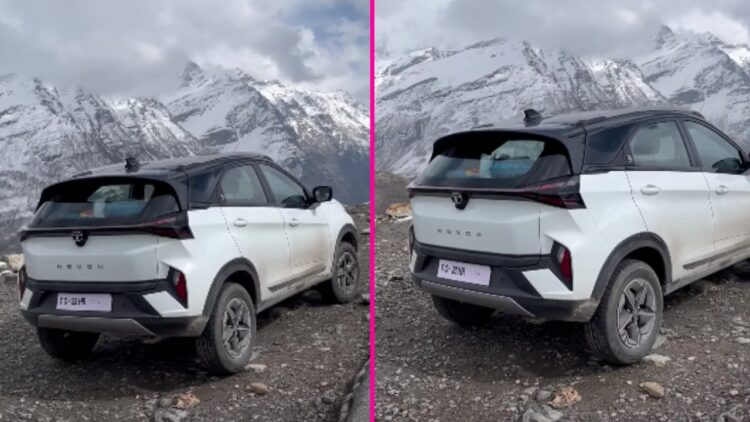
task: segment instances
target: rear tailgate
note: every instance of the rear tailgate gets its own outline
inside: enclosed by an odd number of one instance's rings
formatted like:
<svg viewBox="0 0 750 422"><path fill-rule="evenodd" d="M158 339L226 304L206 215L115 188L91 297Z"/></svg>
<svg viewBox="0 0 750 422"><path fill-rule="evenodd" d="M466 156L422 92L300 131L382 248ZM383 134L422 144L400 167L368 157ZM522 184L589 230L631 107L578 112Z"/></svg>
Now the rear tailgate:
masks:
<svg viewBox="0 0 750 422"><path fill-rule="evenodd" d="M584 207L578 191L578 178L572 173L568 150L564 143L554 138L529 133L505 131L464 132L436 141L431 161L421 177L409 187L414 218L415 240L424 244L463 250L507 255L537 257L541 256L540 217L551 212L565 212L569 209Z"/></svg>
<svg viewBox="0 0 750 422"><path fill-rule="evenodd" d="M33 221L21 235L27 275L32 279L52 281L109 282L145 281L159 278L158 246L162 237L178 238L191 237L186 215L181 208L173 188L167 182L137 177L118 178L104 177L73 180L52 186L44 191Z"/></svg>

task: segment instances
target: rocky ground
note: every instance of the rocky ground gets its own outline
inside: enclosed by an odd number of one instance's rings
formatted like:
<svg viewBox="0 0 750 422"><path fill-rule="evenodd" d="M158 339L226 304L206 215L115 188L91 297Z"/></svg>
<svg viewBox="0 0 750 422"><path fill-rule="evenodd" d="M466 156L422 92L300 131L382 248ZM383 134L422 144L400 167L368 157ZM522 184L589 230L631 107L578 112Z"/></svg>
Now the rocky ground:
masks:
<svg viewBox="0 0 750 422"><path fill-rule="evenodd" d="M205 372L197 362L190 339L175 339L146 345L136 338L106 337L97 346L89 362L66 364L54 361L45 354L37 343L34 332L18 314L15 285L4 281L0 286L0 396L0 421L98 421L107 420L180 421L184 420L219 421L257 420L262 421L334 421L341 417L342 407L349 408L351 400L350 389L369 354L369 310L367 296L347 305L324 304L316 291L304 292L260 314L258 321L257 355L245 372L229 377L215 377ZM361 235L360 255L363 295L368 291L369 236ZM367 216L364 208L353 210L360 230L368 227Z"/></svg>
<svg viewBox="0 0 750 422"><path fill-rule="evenodd" d="M615 367L594 359L587 353L580 324L538 321L496 314L490 326L472 329L459 328L442 319L433 309L429 297L415 288L408 276L405 242L408 221L381 220L377 226L377 419L384 421L569 421L733 421L750 420L750 263L743 263L703 281L698 282L667 297L664 327L649 361L626 367Z"/></svg>

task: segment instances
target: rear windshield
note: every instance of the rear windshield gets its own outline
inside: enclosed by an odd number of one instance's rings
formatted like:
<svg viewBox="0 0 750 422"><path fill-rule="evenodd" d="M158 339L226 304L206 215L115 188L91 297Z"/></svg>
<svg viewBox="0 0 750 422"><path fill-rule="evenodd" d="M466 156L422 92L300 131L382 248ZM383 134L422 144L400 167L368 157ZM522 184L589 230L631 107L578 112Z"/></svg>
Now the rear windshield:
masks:
<svg viewBox="0 0 750 422"><path fill-rule="evenodd" d="M64 183L53 187L43 193L43 202L38 209L30 226L35 227L72 227L129 225L151 221L159 217L180 211L177 199L171 187L166 183L144 180L134 180L111 182L99 180L82 180Z"/></svg>
<svg viewBox="0 0 750 422"><path fill-rule="evenodd" d="M462 137L444 147L440 145L437 153L431 161L417 183L421 185L472 188L518 188L571 174L570 165L565 148L560 142L550 139L532 139L510 138L495 134L484 134L480 137L474 136L470 138Z"/></svg>

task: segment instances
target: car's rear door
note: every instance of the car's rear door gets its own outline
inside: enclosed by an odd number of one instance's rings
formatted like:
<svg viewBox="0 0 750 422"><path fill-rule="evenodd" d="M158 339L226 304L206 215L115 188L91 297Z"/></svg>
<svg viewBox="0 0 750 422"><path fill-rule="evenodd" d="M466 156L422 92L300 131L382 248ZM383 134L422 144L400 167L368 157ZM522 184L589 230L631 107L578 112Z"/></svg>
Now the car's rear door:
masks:
<svg viewBox="0 0 750 422"><path fill-rule="evenodd" d="M292 177L276 167L265 164L259 164L258 166L265 179L277 206L284 219L287 235L289 240L291 265L294 279L305 278L322 272L332 257L331 241L328 231L327 221L322 213L315 206L311 206L307 193L303 186Z"/></svg>
<svg viewBox="0 0 750 422"><path fill-rule="evenodd" d="M708 185L691 155L677 121L673 118L643 122L633 133L626 148L626 157L628 164L626 172L631 188L633 199L643 218L648 231L656 234L666 243L672 262L672 279L676 280L705 268L714 254L712 213Z"/></svg>
<svg viewBox="0 0 750 422"><path fill-rule="evenodd" d="M714 240L716 251L716 261L721 263L722 259L730 259L733 255L745 253L750 245L750 225L747 218L750 207L750 177L745 173L746 167L741 150L719 132L696 120L683 120L685 130L693 144L700 162L703 176L708 184L713 213Z"/></svg>
<svg viewBox="0 0 750 422"><path fill-rule="evenodd" d="M284 283L291 277L289 246L285 231L285 222L279 210L269 199L253 165L249 163L226 169L219 182L219 201L230 232L243 256L251 262L256 269L262 289L268 288L272 291L274 286Z"/></svg>

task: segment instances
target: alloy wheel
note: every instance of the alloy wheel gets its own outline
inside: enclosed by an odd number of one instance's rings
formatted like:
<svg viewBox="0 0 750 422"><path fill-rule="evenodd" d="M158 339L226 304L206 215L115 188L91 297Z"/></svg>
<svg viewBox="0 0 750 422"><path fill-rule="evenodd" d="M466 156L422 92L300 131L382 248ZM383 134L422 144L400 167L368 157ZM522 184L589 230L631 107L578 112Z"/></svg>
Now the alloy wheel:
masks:
<svg viewBox="0 0 750 422"><path fill-rule="evenodd" d="M348 295L352 293L356 287L356 285L358 270L356 263L356 259L351 252L344 252L339 258L337 263L336 282L338 287L344 295Z"/></svg>
<svg viewBox="0 0 750 422"><path fill-rule="evenodd" d="M617 318L618 332L620 338L624 345L630 348L636 348L640 346L649 339L655 326L656 318L656 307L657 302L654 290L650 284L644 279L638 278L629 282L622 293L618 306Z"/></svg>
<svg viewBox="0 0 750 422"><path fill-rule="evenodd" d="M224 346L227 351L232 358L237 359L245 354L250 344L251 336L251 316L247 304L242 300L235 297L228 304L224 313L222 338Z"/></svg>

